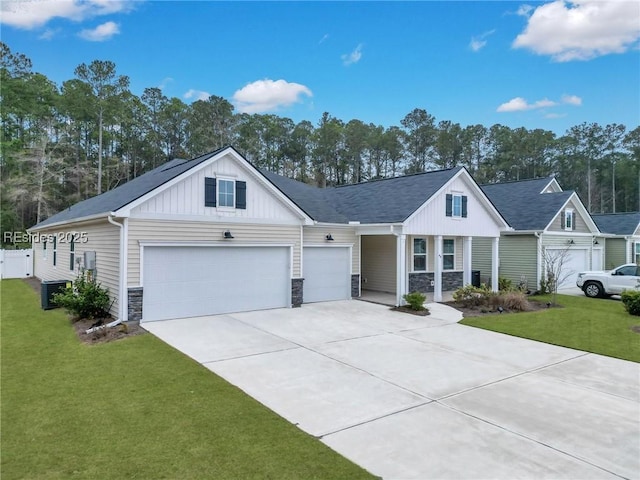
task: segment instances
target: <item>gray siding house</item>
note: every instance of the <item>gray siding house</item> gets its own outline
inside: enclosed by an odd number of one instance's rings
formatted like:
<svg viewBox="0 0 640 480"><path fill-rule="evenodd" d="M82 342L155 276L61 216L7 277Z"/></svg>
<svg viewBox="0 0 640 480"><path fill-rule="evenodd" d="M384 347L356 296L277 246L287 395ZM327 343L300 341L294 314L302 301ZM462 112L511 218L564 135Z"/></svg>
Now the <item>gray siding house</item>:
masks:
<svg viewBox="0 0 640 480"><path fill-rule="evenodd" d="M358 297L363 289L393 293L397 305L403 304L402 295L417 290L431 293L435 301L440 301L443 292L471 282L473 244L477 241L489 246L482 259L494 278L493 287L497 289L499 237L509 226L464 167L333 188L319 189L254 167L230 146L191 160L173 160L115 189L79 203L32 227L29 231L48 241L35 244L34 275L42 280L73 280L81 268L84 251L96 252L96 278L109 289L114 302L111 312L117 319L149 321L242 311L295 306L305 303Z"/></svg>
<svg viewBox="0 0 640 480"><path fill-rule="evenodd" d="M640 265L640 212L631 212L629 213L601 214L593 214L592 217L600 230L604 234L606 234L605 245L605 264L604 268L611 269L626 263L635 263Z"/></svg>
<svg viewBox="0 0 640 480"><path fill-rule="evenodd" d="M556 256L565 251L564 268L566 275L560 287L574 286L577 275L582 270L601 269L604 261L604 239L575 191L563 191L557 181L550 177L513 182L485 185L481 187L485 193L513 229L504 231L500 240L500 256L499 275L512 281L514 285L524 284L527 289L534 291L539 288L540 280L545 276L545 257ZM487 281L486 272L487 265L482 260L488 252L486 242L476 241L473 248L474 268L480 270L482 280Z"/></svg>

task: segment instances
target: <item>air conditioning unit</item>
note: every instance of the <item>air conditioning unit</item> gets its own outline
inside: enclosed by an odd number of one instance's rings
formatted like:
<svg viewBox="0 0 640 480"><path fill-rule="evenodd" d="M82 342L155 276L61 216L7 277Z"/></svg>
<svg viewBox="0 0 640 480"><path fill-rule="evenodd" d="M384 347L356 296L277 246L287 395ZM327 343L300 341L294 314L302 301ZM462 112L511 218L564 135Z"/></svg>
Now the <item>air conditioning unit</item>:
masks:
<svg viewBox="0 0 640 480"><path fill-rule="evenodd" d="M43 310L48 310L53 309L58 307L53 302L53 294L61 292L66 288L67 284L71 285L71 282L67 280L58 280L56 281L45 281L41 282L41 306Z"/></svg>

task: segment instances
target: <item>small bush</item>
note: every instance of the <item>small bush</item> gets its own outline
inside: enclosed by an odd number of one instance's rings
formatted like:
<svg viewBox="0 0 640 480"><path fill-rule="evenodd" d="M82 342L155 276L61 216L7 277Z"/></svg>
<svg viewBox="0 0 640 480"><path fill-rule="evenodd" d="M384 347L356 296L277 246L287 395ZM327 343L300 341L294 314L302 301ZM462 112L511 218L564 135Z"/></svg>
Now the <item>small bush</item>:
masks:
<svg viewBox="0 0 640 480"><path fill-rule="evenodd" d="M511 280L503 277L499 277L498 284L499 291L510 291L514 290L513 283Z"/></svg>
<svg viewBox="0 0 640 480"><path fill-rule="evenodd" d="M495 309L500 306L506 310L517 311L526 311L531 310L527 297L523 292L515 291L508 292L503 292L490 298L492 306Z"/></svg>
<svg viewBox="0 0 640 480"><path fill-rule="evenodd" d="M621 293L621 298L625 308L630 315L640 316L640 291L634 290L626 290Z"/></svg>
<svg viewBox="0 0 640 480"><path fill-rule="evenodd" d="M108 289L104 288L86 271L82 271L70 287L66 287L62 292L54 294L53 301L55 304L64 308L78 320L84 318L94 319L107 316L110 305Z"/></svg>
<svg viewBox="0 0 640 480"><path fill-rule="evenodd" d="M489 298L494 294L485 283L480 287L475 287L472 285L467 285L456 290L453 294L453 298L455 302L460 304L463 306L468 308L487 304Z"/></svg>
<svg viewBox="0 0 640 480"><path fill-rule="evenodd" d="M412 292L407 294L403 295L403 299L408 303L411 309L417 311L421 311L425 309L424 305L423 305L426 300L426 296L419 292Z"/></svg>

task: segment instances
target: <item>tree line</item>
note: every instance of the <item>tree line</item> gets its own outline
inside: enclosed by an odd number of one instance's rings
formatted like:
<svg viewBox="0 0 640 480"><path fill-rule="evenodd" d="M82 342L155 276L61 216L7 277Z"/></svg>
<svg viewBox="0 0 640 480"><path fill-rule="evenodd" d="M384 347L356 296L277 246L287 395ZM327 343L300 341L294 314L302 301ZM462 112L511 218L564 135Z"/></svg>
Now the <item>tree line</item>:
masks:
<svg viewBox="0 0 640 480"><path fill-rule="evenodd" d="M139 97L129 90L129 77L118 73L114 62L97 60L76 67L74 77L58 85L41 73L33 72L31 60L0 42L0 117L1 231L21 231L76 202L107 191L174 158L192 158L230 144L256 166L320 187L346 184L464 165L479 183L492 183L555 175L563 188L576 190L591 213L640 211L640 128L616 124L583 123L568 129L562 137L549 130L476 125L463 126L448 120L439 121L424 109L416 108L400 120L400 125L387 127L355 119L346 122L325 112L316 125L306 120L296 123L288 118L271 114L237 113L230 102L216 95L187 104L178 98L167 98L160 88L147 87Z"/></svg>

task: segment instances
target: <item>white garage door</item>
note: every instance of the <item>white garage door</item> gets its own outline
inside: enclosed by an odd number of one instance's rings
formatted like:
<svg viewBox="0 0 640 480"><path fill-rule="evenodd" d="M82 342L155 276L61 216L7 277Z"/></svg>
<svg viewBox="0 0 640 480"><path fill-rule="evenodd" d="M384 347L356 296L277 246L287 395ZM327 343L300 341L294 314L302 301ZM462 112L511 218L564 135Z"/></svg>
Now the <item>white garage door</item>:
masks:
<svg viewBox="0 0 640 480"><path fill-rule="evenodd" d="M143 321L149 321L283 307L290 306L290 251L289 247L162 247L151 246L144 248L143 269Z"/></svg>
<svg viewBox="0 0 640 480"><path fill-rule="evenodd" d="M569 249L565 258L564 258L561 275L561 282L558 286L559 289L573 287L575 287L578 273L589 270L589 265L587 261L588 257L588 249ZM557 249L547 248L551 255L560 256L563 249Z"/></svg>
<svg viewBox="0 0 640 480"><path fill-rule="evenodd" d="M351 252L349 247L304 247L303 252L304 283L303 298L304 303L349 299L351 295Z"/></svg>

